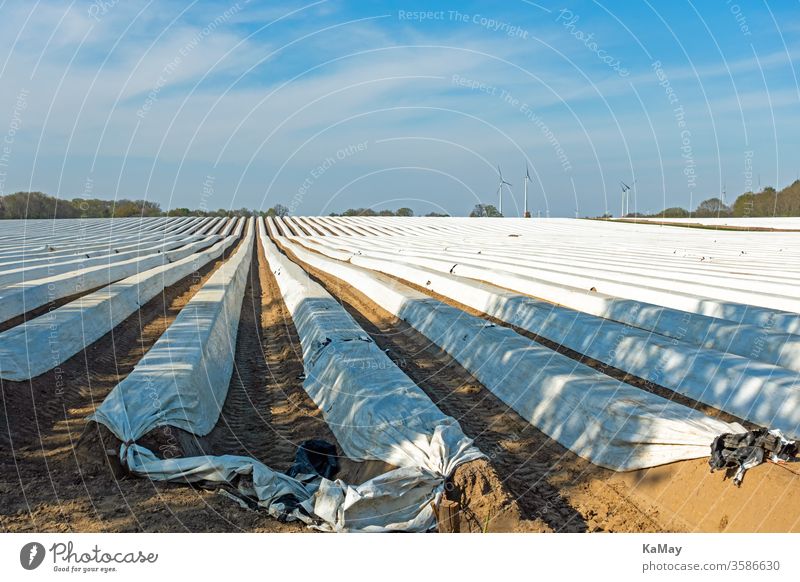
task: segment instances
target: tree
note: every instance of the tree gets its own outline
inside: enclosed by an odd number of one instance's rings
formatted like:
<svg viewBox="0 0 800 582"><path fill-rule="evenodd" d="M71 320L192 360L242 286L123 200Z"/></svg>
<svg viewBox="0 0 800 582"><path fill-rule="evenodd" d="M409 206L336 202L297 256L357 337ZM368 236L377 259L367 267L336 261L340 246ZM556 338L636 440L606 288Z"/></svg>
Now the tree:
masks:
<svg viewBox="0 0 800 582"><path fill-rule="evenodd" d="M776 194L774 188L766 188L760 193L747 192L738 197L734 203L733 208L733 215L739 217L758 217L773 216L776 208Z"/></svg>
<svg viewBox="0 0 800 582"><path fill-rule="evenodd" d="M494 205L488 204L476 204L469 216L472 217L502 217L503 215L498 211Z"/></svg>
<svg viewBox="0 0 800 582"><path fill-rule="evenodd" d="M700 217L706 217L729 216L731 213L731 209L720 199L715 197L705 200L700 203L695 211L695 216Z"/></svg>
<svg viewBox="0 0 800 582"><path fill-rule="evenodd" d="M17 192L6 196L5 195L3 204L5 218L19 219L32 218L56 218L56 199L40 192Z"/></svg>
<svg viewBox="0 0 800 582"><path fill-rule="evenodd" d="M270 209L273 210L275 216L283 218L283 217L288 216L290 212L288 207L281 204L277 204Z"/></svg>
<svg viewBox="0 0 800 582"><path fill-rule="evenodd" d="M775 213L779 216L800 216L800 180L797 180L779 192Z"/></svg>
<svg viewBox="0 0 800 582"><path fill-rule="evenodd" d="M656 217L667 218L685 218L690 216L690 212L682 207L671 207L665 209L656 215Z"/></svg>
<svg viewBox="0 0 800 582"><path fill-rule="evenodd" d="M343 212L340 216L376 216L377 214L375 211L369 208L359 208L355 209L349 209Z"/></svg>
<svg viewBox="0 0 800 582"><path fill-rule="evenodd" d="M141 215L147 217L153 217L162 216L163 214L159 203L152 201L136 201L136 204L140 205L141 209Z"/></svg>
<svg viewBox="0 0 800 582"><path fill-rule="evenodd" d="M733 205L733 217L744 217L752 215L752 210L754 206L755 194L751 192L747 192L737 197Z"/></svg>
<svg viewBox="0 0 800 582"><path fill-rule="evenodd" d="M405 207L401 208L399 208L396 213L397 216L410 217L414 216L414 213L412 209Z"/></svg>
<svg viewBox="0 0 800 582"><path fill-rule="evenodd" d="M289 215L289 208L281 204L278 204L261 213L263 216L274 217L284 217Z"/></svg>

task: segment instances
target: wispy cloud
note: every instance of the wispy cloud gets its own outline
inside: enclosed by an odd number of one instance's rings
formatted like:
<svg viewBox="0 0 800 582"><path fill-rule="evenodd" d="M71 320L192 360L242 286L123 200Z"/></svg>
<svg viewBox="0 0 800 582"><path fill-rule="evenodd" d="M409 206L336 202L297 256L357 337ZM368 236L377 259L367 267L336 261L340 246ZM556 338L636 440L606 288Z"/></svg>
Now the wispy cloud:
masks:
<svg viewBox="0 0 800 582"><path fill-rule="evenodd" d="M468 183L478 193L491 192L493 177L484 160L520 165L527 156L556 213L573 214L572 183L584 198L586 212L604 211L604 182L615 183L619 174L638 174L644 199L650 182L655 205L662 182L680 199L688 193L680 168L680 137L669 100L645 55L615 20L591 4L581 4L581 27L601 45L590 46L541 9L460 5L468 20L421 22L397 19L397 4L317 1L264 4L242 0L187 3L109 2L102 4L45 2L4 6L0 30L0 64L8 56L0 85L0 126L5 124L21 88L29 92L14 145L7 186L38 187L67 196L80 193L88 174L96 181L95 194L134 195L140 190L180 205L191 205L197 174L215 173L219 190L232 192L220 205L259 204L268 188L271 202L291 198L312 167L349 144L369 142L372 146L338 164L302 203L298 212L315 213L327 206L330 193L353 183L335 200L360 205L375 203L377 179L356 179L396 165L458 175L458 180L420 179L421 170L394 171L390 196L430 197L433 203L463 213L474 200L459 184ZM774 140L792 144L798 93L794 75L797 50L787 51L764 31L755 47L723 32L709 45L686 37L687 60L668 35L647 35L662 25L649 14L626 18L625 26L638 33L652 55L658 55L689 120L698 159L706 162L698 187L712 191L720 180L716 168L735 176L744 148L759 150L754 162L781 169L789 150L775 151ZM514 38L471 19L477 15L523 28L527 36ZM619 55L631 73L623 78L602 60L602 54ZM787 121L773 128L764 124L771 115ZM565 173L559 155L569 156L571 170ZM454 82L454 75L474 82L474 87Z"/></svg>

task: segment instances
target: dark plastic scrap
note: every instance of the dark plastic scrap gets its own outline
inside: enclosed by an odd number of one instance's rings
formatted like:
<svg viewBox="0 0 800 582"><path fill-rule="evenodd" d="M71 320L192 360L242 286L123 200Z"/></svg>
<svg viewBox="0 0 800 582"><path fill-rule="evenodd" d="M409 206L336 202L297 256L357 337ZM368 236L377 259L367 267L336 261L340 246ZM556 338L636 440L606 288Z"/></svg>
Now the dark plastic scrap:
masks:
<svg viewBox="0 0 800 582"><path fill-rule="evenodd" d="M294 463L287 472L290 477L307 476L322 477L328 479L333 479L340 469L336 446L322 439L312 439L300 442Z"/></svg>
<svg viewBox="0 0 800 582"><path fill-rule="evenodd" d="M795 441L787 440L779 430L756 429L745 433L734 434L726 433L715 438L711 446L711 456L709 463L712 474L715 470L726 469L731 470L736 469L734 476L734 484L739 487L747 470L759 465L766 460L781 461L797 461L798 447Z"/></svg>

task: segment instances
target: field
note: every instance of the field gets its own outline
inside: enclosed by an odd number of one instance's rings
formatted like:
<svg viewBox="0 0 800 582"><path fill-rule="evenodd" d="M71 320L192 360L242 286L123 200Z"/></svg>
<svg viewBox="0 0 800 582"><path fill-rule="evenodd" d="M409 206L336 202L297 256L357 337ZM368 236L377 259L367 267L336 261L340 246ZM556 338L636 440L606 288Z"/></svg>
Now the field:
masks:
<svg viewBox="0 0 800 582"><path fill-rule="evenodd" d="M0 256L0 531L508 531L523 532L800 531L797 465L768 462L748 470L739 487L725 471L709 472L710 445L716 436L764 427L800 437L800 252L794 219L700 220L690 229L681 224L576 220L377 217L191 218L5 220Z"/></svg>

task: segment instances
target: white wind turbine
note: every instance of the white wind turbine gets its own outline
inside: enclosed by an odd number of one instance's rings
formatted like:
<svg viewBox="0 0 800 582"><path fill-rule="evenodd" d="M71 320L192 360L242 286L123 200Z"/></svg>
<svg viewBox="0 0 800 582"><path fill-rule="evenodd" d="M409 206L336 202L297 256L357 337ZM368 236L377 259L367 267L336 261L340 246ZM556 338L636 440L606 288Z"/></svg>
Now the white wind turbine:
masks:
<svg viewBox="0 0 800 582"><path fill-rule="evenodd" d="M526 174L524 180L524 212L523 217L530 218L530 213L528 209L528 184L531 180L527 163L526 164Z"/></svg>
<svg viewBox="0 0 800 582"><path fill-rule="evenodd" d="M497 192L498 198L498 211L502 216L502 190L504 185L508 186L509 192L511 192L511 188L512 184L508 182L503 179L502 172L500 166L497 166L499 178L499 183Z"/></svg>
<svg viewBox="0 0 800 582"><path fill-rule="evenodd" d="M620 184L622 189L622 199L621 218L624 218L629 211L630 197L630 192L632 188L624 182L620 180ZM632 183L635 184L635 181Z"/></svg>

